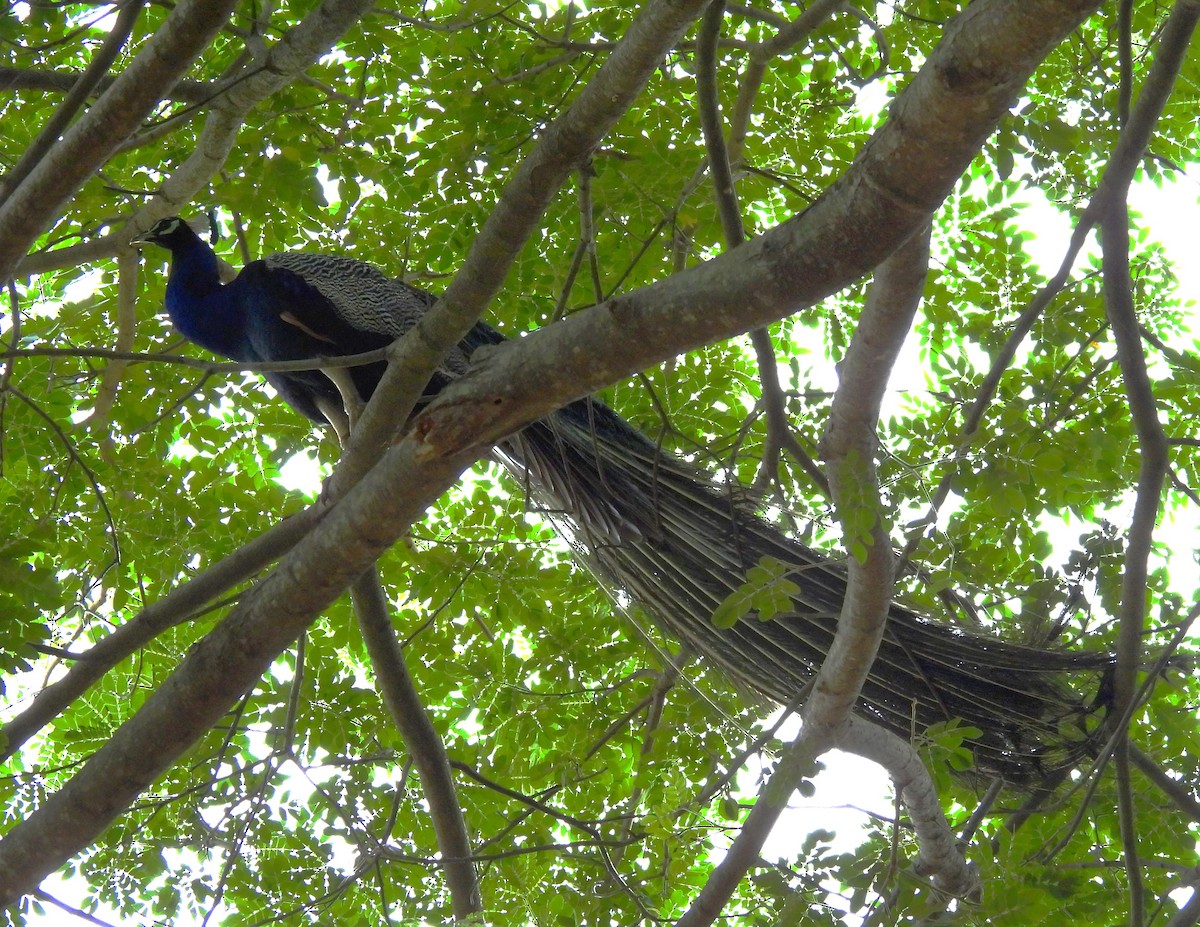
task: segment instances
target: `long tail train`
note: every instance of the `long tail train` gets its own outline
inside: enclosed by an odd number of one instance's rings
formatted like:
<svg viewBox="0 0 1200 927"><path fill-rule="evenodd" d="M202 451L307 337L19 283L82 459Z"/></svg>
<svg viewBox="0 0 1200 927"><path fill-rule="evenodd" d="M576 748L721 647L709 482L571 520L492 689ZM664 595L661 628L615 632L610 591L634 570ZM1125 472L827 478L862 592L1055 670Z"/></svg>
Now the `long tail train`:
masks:
<svg viewBox="0 0 1200 927"><path fill-rule="evenodd" d="M718 483L702 471L664 452L601 402L583 399L532 425L498 448L506 465L547 508L567 518L576 548L609 583L628 592L655 621L745 686L784 705L794 700L811 678L830 647L845 592L845 575L836 562L786 536L759 516L740 488ZM978 770L1030 785L1094 752L1096 700L1088 701L1070 686L1070 675L1086 672L1094 677L1112 665L1109 654L1047 650L968 633L894 604L880 650L860 697L860 711L906 739L936 723L958 719L982 733L971 743ZM747 571L766 556L782 562L800 593L791 597L792 608L765 622L750 614L724 629L712 621L715 609L746 582Z"/></svg>

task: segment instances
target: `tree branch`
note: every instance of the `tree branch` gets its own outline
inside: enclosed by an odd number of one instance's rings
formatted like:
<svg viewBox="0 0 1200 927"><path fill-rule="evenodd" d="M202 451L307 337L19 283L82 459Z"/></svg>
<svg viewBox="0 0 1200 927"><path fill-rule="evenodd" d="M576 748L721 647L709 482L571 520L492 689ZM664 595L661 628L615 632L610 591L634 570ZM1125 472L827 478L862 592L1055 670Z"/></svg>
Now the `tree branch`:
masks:
<svg viewBox="0 0 1200 927"><path fill-rule="evenodd" d="M136 299L139 287L139 256L133 250L125 250L118 256L118 287L114 350L117 354L130 352L133 348L136 323ZM80 424L95 429L102 428L107 425L118 394L121 381L129 363L124 360L114 359L104 368L95 396L91 413Z"/></svg>
<svg viewBox="0 0 1200 927"><path fill-rule="evenodd" d="M70 92L75 88L84 72L17 68L9 66L0 66L0 92L15 90L37 90ZM182 79L168 89L162 98L197 104L206 102L219 90L219 86L202 81ZM93 96L106 91L117 78L105 74L91 89Z"/></svg>
<svg viewBox="0 0 1200 927"><path fill-rule="evenodd" d="M952 897L969 899L978 894L980 886L977 872L966 860L942 810L932 777L911 745L889 731L861 718L853 717L836 739L839 748L871 760L887 770L908 811L919 845L919 854L912 867L916 874L930 879L939 890Z"/></svg>
<svg viewBox="0 0 1200 927"><path fill-rule="evenodd" d="M150 228L159 218L177 212L195 196L223 166L232 149L247 113L261 102L300 77L310 67L373 6L375 0L324 0L294 28L288 31L246 75L241 77L213 102L193 152L162 185L159 198L135 217L122 232L131 237Z"/></svg>
<svg viewBox="0 0 1200 927"><path fill-rule="evenodd" d="M567 177L585 164L595 147L633 103L664 56L693 21L707 0L651 0L640 12L621 41L573 103L548 128L532 152L521 162L475 239L460 270L439 301L403 339L394 344L389 367L358 422L356 432L329 486L334 496L346 486L354 483L381 455L410 414L434 370L477 321L502 284L520 250Z"/></svg>
<svg viewBox="0 0 1200 927"><path fill-rule="evenodd" d="M728 338L809 307L867 273L924 224L1008 108L1037 62L1097 5L1096 0L1019 2L1012 0L972 3L947 29L947 35L893 105L891 118L879 129L849 169L807 210L737 249L537 331L526 338L491 349L421 417L420 426L428 454L451 453L477 442L486 444L553 411L564 401L575 400L673 355ZM522 376L514 378L513 352L519 350Z"/></svg>
<svg viewBox="0 0 1200 927"><path fill-rule="evenodd" d="M403 653L390 619L387 599L376 566L364 573L352 586L351 595L360 630L375 672L381 696L408 749L419 775L442 858L455 919L462 922L483 910L481 891L472 861L470 837L454 785L450 762L443 742L431 720L408 672Z"/></svg>
<svg viewBox="0 0 1200 927"><path fill-rule="evenodd" d="M743 244L746 238L728 150L721 121L716 54L725 7L723 0L713 0L704 15L697 47L697 83L698 105L710 174L727 251ZM762 326L749 333L755 351L767 424L764 450L755 487L765 486L775 475L780 451L786 447L822 491L828 494L829 488L823 473L802 449L792 433L786 414L784 393L779 381L777 361L769 330Z"/></svg>
<svg viewBox="0 0 1200 927"><path fill-rule="evenodd" d="M808 40L814 31L847 5L847 0L816 0L793 21L779 27L775 36L753 49L742 77L730 122L730 136L729 140L730 160L735 163L740 162L744 156L746 137L754 107L754 103L769 66L776 58Z"/></svg>

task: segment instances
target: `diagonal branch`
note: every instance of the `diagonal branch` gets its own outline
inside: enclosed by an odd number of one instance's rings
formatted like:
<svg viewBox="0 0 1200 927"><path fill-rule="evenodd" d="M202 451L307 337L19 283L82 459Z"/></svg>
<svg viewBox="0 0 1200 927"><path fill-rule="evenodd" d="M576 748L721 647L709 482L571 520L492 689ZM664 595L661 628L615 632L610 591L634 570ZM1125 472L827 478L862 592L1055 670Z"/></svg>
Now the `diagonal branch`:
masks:
<svg viewBox="0 0 1200 927"><path fill-rule="evenodd" d="M570 107L549 126L539 142L513 174L468 252L464 264L437 304L393 349L389 367L358 423L356 433L330 483L334 495L355 481L376 461L409 416L434 370L472 327L499 290L516 257L566 179L584 165L600 141L632 105L662 60L703 8L707 0L652 0L643 8L617 46Z"/></svg>
<svg viewBox="0 0 1200 927"><path fill-rule="evenodd" d="M403 653L390 619L387 601L376 566L363 574L354 584L351 591L356 617L375 673L383 700L406 745L419 774L444 865L455 919L461 921L483 911L480 889L472 861L470 837L454 785L450 761L443 742L432 722L408 672Z"/></svg>
<svg viewBox="0 0 1200 927"><path fill-rule="evenodd" d="M421 436L430 453L453 453L476 442L485 444L555 410L561 403L582 397L671 356L731 337L809 307L869 272L926 222L1015 99L1028 75L1054 45L1099 5L1095 0L1038 0L993 0L973 3L947 27L947 35L892 107L891 118L878 130L848 170L806 211L737 248L641 289L621 295L514 342L490 350L420 418ZM519 377L511 354L520 351Z"/></svg>
<svg viewBox="0 0 1200 927"><path fill-rule="evenodd" d="M162 185L160 198L149 208L142 211L123 233L127 236L144 231L160 218L177 211L194 197L223 165L232 149L247 113L261 102L300 77L372 8L375 0L324 0L294 28L288 31L246 75L240 78L213 103L193 152Z"/></svg>

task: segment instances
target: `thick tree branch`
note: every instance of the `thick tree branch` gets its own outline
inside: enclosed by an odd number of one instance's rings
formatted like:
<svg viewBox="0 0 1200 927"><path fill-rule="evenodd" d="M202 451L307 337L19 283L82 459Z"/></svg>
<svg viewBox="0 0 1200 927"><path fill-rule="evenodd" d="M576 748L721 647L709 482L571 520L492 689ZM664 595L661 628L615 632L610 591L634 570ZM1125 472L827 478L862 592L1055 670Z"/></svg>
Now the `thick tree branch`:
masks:
<svg viewBox="0 0 1200 927"><path fill-rule="evenodd" d="M450 762L443 742L432 722L408 672L403 653L390 619L388 604L376 566L363 574L353 585L351 591L356 616L376 677L382 698L407 747L418 772L436 835L456 920L462 921L483 910L482 898L473 863L470 836L454 785Z"/></svg>
<svg viewBox="0 0 1200 927"><path fill-rule="evenodd" d="M1036 63L1098 4L1094 0L1025 2L996 0L971 4L948 28L946 37L892 107L892 116L870 141L853 164L807 211L736 249L642 289L622 295L509 344L491 350L421 418L422 435L431 453L451 452L477 442L487 443L553 411L564 400L577 399L670 356L737 335L812 305L870 271L926 222L1013 100ZM513 352L519 350L521 376L514 379Z"/></svg>
<svg viewBox="0 0 1200 927"><path fill-rule="evenodd" d="M839 370L839 383L821 445L828 472L832 496L850 556L847 562L848 583L838 631L803 713L806 726L820 742L840 727L853 708L876 652L891 603L894 567L889 528L883 514L874 462L878 449L876 432L882 400L893 367L910 329L923 293L928 269L930 226L922 228L878 269L853 339Z"/></svg>

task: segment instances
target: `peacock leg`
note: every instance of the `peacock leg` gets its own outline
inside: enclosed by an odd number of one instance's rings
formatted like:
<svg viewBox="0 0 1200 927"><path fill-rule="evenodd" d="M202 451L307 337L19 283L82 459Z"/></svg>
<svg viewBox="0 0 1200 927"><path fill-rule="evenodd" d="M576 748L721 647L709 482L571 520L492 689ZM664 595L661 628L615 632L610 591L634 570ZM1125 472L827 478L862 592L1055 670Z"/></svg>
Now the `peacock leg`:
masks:
<svg viewBox="0 0 1200 927"><path fill-rule="evenodd" d="M343 406L329 398L322 396L316 396L313 401L334 432L336 440L341 448L345 448L348 442L351 428L351 422Z"/></svg>
<svg viewBox="0 0 1200 927"><path fill-rule="evenodd" d="M338 368L324 368L323 372L338 390L342 400L342 418L346 429L347 437L356 424L364 405L349 368L340 367ZM322 413L329 417L324 408L321 408Z"/></svg>

